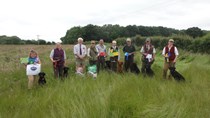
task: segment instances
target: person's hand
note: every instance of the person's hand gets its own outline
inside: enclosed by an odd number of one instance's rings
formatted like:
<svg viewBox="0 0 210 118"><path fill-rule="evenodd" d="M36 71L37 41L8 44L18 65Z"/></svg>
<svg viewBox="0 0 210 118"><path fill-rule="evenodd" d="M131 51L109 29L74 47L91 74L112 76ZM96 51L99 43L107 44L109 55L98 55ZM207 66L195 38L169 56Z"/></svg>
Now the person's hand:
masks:
<svg viewBox="0 0 210 118"><path fill-rule="evenodd" d="M147 56L147 53L143 53L143 55Z"/></svg>
<svg viewBox="0 0 210 118"><path fill-rule="evenodd" d="M174 60L173 63L176 63L176 60Z"/></svg>

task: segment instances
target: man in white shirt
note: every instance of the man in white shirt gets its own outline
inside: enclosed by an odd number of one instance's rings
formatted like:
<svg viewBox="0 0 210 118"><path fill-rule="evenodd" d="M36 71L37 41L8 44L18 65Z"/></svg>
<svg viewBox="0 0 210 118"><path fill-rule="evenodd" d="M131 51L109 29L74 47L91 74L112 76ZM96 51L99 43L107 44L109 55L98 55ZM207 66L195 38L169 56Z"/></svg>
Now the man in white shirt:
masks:
<svg viewBox="0 0 210 118"><path fill-rule="evenodd" d="M168 69L170 68L168 67L175 67L175 64L177 60L177 58L179 54L177 49L174 45L174 41L175 40L171 39L168 41L168 45L164 47L163 52L162 50L162 55L163 55L165 59L163 71L163 78L166 79ZM168 77L168 79L171 79L171 73Z"/></svg>
<svg viewBox="0 0 210 118"><path fill-rule="evenodd" d="M97 44L96 47L98 51L98 67L97 71L98 69L98 73L100 69L104 69L105 65L105 58L107 54L106 55L107 50L106 52L106 45L105 47L103 39L100 39L98 46Z"/></svg>
<svg viewBox="0 0 210 118"><path fill-rule="evenodd" d="M79 67L82 67L84 71L85 67L85 62L86 52L87 54L86 46L81 43L83 43L83 39L82 38L78 38L78 44L74 46L74 52L76 64L76 71L77 71Z"/></svg>

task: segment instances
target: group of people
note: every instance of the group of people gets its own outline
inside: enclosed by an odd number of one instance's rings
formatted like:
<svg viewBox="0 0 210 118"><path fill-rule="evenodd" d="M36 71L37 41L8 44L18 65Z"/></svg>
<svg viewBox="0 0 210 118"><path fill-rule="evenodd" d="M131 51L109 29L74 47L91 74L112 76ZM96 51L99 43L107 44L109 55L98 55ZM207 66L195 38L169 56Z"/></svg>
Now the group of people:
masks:
<svg viewBox="0 0 210 118"><path fill-rule="evenodd" d="M78 71L78 69L82 69L83 73L85 70L85 62L86 58L88 58L90 67L92 65L96 65L97 67L97 73L102 70L105 69L106 61L105 61L108 56L111 58L109 58L110 64L110 69L115 72L117 72L117 63L120 59L120 49L117 45L117 43L114 39L111 44L111 45L107 50L107 46L104 43L104 39L100 39L98 44L96 46L96 41L92 40L90 46L87 50L87 47L83 44L83 40L82 38L78 38L78 43L74 46L73 51L75 59L76 65L76 71ZM56 43L56 48L52 50L50 54L50 58L53 64L53 68L55 77L58 78L62 78L63 73L63 69L65 65L66 61L66 55L65 50L62 49L61 43ZM175 65L177 58L179 54L177 49L174 45L174 40L170 39L167 44L163 49L162 54L165 59L164 63L163 72L163 78L166 79L171 79L171 78L170 74L167 78L167 72L170 66L171 67L175 67ZM144 44L141 48L140 52L142 55L141 59L142 63L141 70L142 73L145 73L146 69L146 66L149 62L150 66L154 63L156 51L154 45L151 44L151 39L147 38ZM131 66L134 62L134 57L136 50L135 46L132 44L132 40L129 38L127 38L126 43L122 50L124 54L124 69L126 73L130 70ZM41 64L41 62L38 56L36 51L32 50L29 55L29 64L37 63ZM29 81L28 83L28 87L31 88L32 84L35 80L35 76L28 76Z"/></svg>

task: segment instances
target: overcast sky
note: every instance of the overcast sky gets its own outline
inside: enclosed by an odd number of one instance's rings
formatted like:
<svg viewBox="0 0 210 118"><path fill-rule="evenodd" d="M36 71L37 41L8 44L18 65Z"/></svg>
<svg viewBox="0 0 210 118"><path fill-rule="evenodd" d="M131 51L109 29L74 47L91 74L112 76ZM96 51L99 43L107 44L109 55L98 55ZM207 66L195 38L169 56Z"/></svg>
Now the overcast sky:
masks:
<svg viewBox="0 0 210 118"><path fill-rule="evenodd" d="M0 10L0 35L6 35L11 36L15 35L23 39L36 39L39 34L40 38L49 41L60 41L60 37L64 36L67 30L74 26L84 26L88 24L100 25L109 24L118 24L123 26L130 25L157 26L162 26L179 29L186 29L195 26L206 30L210 30L210 0L102 0L37 0L0 0L1 5Z"/></svg>

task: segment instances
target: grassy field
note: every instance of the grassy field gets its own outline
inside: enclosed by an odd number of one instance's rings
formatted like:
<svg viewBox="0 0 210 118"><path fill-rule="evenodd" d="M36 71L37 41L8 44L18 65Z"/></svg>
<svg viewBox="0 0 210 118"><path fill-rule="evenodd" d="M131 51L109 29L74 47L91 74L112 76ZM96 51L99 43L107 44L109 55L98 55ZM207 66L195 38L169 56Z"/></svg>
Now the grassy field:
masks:
<svg viewBox="0 0 210 118"><path fill-rule="evenodd" d="M156 60L152 68L155 70L155 79L145 78L141 75L136 75L131 73L119 74L107 72L105 71L99 74L97 79L95 80L90 77L83 78L75 75L74 72L74 58L72 54L72 46L68 45L63 46L67 54L67 64L70 68L70 77L63 81L55 80L53 77L52 65L49 59L49 55L54 46L37 46L33 45L23 46L1 45L0 48L0 101L0 118L68 118L72 117L81 118L132 118L206 118L210 117L210 55L192 54L184 51L180 51L180 56L177 65L177 70L184 75L186 79L186 83L179 83L173 80L171 81L162 79L162 73L163 59L160 55L160 51L158 51ZM42 62L42 71L47 72L47 85L43 87L37 86L31 90L27 90L27 78L24 66L19 63L19 57L28 57L28 51L33 48L38 51L40 57ZM141 66L140 61L140 54L136 52L135 60L139 67Z"/></svg>

